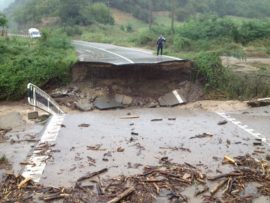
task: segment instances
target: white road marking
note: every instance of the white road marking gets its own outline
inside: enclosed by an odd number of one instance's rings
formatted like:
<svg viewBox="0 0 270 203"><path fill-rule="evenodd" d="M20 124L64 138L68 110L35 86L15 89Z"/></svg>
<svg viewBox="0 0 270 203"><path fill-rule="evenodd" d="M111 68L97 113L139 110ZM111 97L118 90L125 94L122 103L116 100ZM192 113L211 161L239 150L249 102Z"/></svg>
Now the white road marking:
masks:
<svg viewBox="0 0 270 203"><path fill-rule="evenodd" d="M176 60L184 60L176 57L175 57L164 55L162 55L168 58L170 58Z"/></svg>
<svg viewBox="0 0 270 203"><path fill-rule="evenodd" d="M46 166L46 162L48 158L49 159L51 151L50 147L46 148L41 148L41 146L45 144L52 145L56 140L58 135L61 128L61 125L63 122L65 115L54 115L49 122L38 144L29 160L29 164L25 166L25 168L22 174L22 176L26 178L29 177L35 182L39 182L42 175Z"/></svg>
<svg viewBox="0 0 270 203"><path fill-rule="evenodd" d="M262 141L263 142L269 146L270 146L270 144L268 140L260 133L256 132L255 130L250 128L246 125L243 124L239 121L238 121L234 118L227 114L223 112L216 112L218 115L231 122L243 130L257 139L261 139Z"/></svg>
<svg viewBox="0 0 270 203"><path fill-rule="evenodd" d="M100 50L108 53L119 57L129 62L130 63L134 64L134 61L133 61L128 58L114 52L106 50L107 49L100 48L89 44L85 44L85 46ZM91 52L87 50L85 50L88 52Z"/></svg>
<svg viewBox="0 0 270 203"><path fill-rule="evenodd" d="M116 47L120 47L119 48L128 50L140 52L146 54L150 54L148 55L154 56L152 51L144 50L136 48L122 47L117 46L113 45ZM87 42L86 41L87 45L84 44L86 43L81 41L75 41L73 42L78 43L86 46L92 46L94 48L99 49L103 51L110 52L108 51L107 50L100 48L96 47L92 45L89 45L89 42ZM175 57L164 55L162 56L175 60L183 60L183 59ZM116 53L112 52L111 53L115 54ZM119 56L121 56L120 54Z"/></svg>
<svg viewBox="0 0 270 203"><path fill-rule="evenodd" d="M177 99L179 103L183 103L183 99L181 97L178 93L177 90L174 90L173 93Z"/></svg>

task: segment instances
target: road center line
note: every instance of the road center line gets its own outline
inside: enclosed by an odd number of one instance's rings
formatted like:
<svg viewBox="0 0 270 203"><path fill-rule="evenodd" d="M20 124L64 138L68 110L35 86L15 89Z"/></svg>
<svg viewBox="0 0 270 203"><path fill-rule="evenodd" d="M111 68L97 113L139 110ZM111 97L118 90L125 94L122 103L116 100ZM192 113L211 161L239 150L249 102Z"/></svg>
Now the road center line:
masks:
<svg viewBox="0 0 270 203"><path fill-rule="evenodd" d="M46 162L50 157L51 149L50 145L55 144L58 135L65 116L63 115L54 115L49 122L39 142L35 148L32 155L29 160L29 164L25 166L23 173L22 171L22 176L26 178L30 178L35 182L39 182L42 175L46 166Z"/></svg>
<svg viewBox="0 0 270 203"><path fill-rule="evenodd" d="M257 139L261 139L262 141L263 142L269 146L270 146L270 144L267 140L262 134L255 131L254 129L250 128L246 125L241 123L241 122L227 114L223 112L216 112L218 115L231 122L243 130Z"/></svg>
<svg viewBox="0 0 270 203"><path fill-rule="evenodd" d="M103 51L108 53L119 57L129 62L130 63L134 64L134 61L133 61L128 58L114 52L106 50L107 49L100 48L92 45L86 44L81 44L87 47L89 47L99 50Z"/></svg>

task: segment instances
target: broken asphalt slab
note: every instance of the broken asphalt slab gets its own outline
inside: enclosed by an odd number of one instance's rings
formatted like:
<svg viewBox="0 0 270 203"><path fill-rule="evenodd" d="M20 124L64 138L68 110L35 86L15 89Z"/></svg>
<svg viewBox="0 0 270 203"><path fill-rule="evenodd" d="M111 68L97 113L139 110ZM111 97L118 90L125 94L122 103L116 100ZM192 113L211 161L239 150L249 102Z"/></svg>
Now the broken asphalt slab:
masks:
<svg viewBox="0 0 270 203"><path fill-rule="evenodd" d="M104 96L100 97L99 97L94 101L94 105L97 109L102 110L107 110L112 109L123 108L124 106L120 103L116 101L114 97Z"/></svg>
<svg viewBox="0 0 270 203"><path fill-rule="evenodd" d="M172 107L177 105L186 103L186 100L180 95L180 91L178 90L174 90L171 92L166 94L158 99L158 101L161 107Z"/></svg>

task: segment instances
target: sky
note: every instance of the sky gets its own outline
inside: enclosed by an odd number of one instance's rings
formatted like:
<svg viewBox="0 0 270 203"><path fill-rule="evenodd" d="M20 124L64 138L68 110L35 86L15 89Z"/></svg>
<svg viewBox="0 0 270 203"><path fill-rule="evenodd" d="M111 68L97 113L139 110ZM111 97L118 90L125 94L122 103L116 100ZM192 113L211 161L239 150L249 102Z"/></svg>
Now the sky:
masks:
<svg viewBox="0 0 270 203"><path fill-rule="evenodd" d="M1 11L9 6L9 4L15 1L16 0L0 0L0 11Z"/></svg>

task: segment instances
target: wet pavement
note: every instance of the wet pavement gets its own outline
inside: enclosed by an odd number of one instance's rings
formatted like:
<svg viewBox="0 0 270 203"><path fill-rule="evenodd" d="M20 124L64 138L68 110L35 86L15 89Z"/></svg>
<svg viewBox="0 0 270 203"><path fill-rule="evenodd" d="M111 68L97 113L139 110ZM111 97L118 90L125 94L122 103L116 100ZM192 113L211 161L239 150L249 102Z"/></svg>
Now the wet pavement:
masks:
<svg viewBox="0 0 270 203"><path fill-rule="evenodd" d="M63 125L60 131L54 149L53 158L48 161L40 182L45 185L62 186L71 186L75 184L76 180L86 173L96 171L106 167L110 170L103 177L112 177L120 175L132 175L141 172L144 165L157 165L161 157L168 157L172 162L181 163L186 162L201 168L210 175L216 175L216 170L220 168L220 164L225 154L232 157L249 153L259 158L265 158L266 154L270 153L270 148L268 143L263 143L262 146L252 146L256 138L230 121L224 125L217 124L224 119L216 113L212 112L202 111L181 110L176 107L174 108L144 109L122 110L66 115ZM258 119L258 132L263 136L269 136L270 126L263 126L262 131L259 129L261 124ZM233 115L240 114L239 120L244 121L250 116L246 113L235 112L229 114ZM230 169L222 165L222 172L225 173ZM197 138L197 136L205 134L210 135L203 138ZM270 117L265 115L264 120L269 123ZM253 121L260 117L259 112L256 117L253 117ZM256 153L255 150L263 151L265 153Z"/></svg>
<svg viewBox="0 0 270 203"><path fill-rule="evenodd" d="M179 58L168 56L162 55L164 56L158 56L154 55L152 51L140 49L123 47L109 44L97 43L89 42L74 40L73 43L76 49L78 56L79 62L94 62L107 63L116 65L139 64L152 64L165 62L178 61L185 61Z"/></svg>
<svg viewBox="0 0 270 203"><path fill-rule="evenodd" d="M158 166L162 157L172 162L181 164L188 163L203 171L209 176L213 176L230 172L232 166L220 164L225 156L234 157L249 154L256 158L266 159L266 155L270 155L270 147L269 136L270 107L253 108L243 111L225 112L211 112L203 110L188 110L175 107L173 108L159 108L129 109L102 111L95 111L88 113L67 114L63 117L62 124L56 123L60 131L47 129L50 123L44 128L40 125L30 126L21 131L12 131L7 134L8 142L1 144L1 154L5 154L10 161L16 174L23 171L24 166L19 163L25 162L27 158L33 156L35 142L24 141L29 135L36 140L45 140L43 134L47 133L50 139L54 136L55 143L52 147L50 155L46 158L44 171L37 171L41 174L39 183L46 186L61 187L73 187L78 179L88 173L95 172L107 167L109 172L102 174L101 178L105 179L123 175L129 176L142 173L144 166ZM196 187L192 186L182 193L190 198L191 202L201 201L193 196ZM261 196L256 202L269 202L267 198ZM254 147L254 142L258 142L257 137L263 138L260 145ZM161 195L156 202L169 202ZM251 189L251 193L256 196L256 190ZM3 172L0 169L0 180Z"/></svg>

